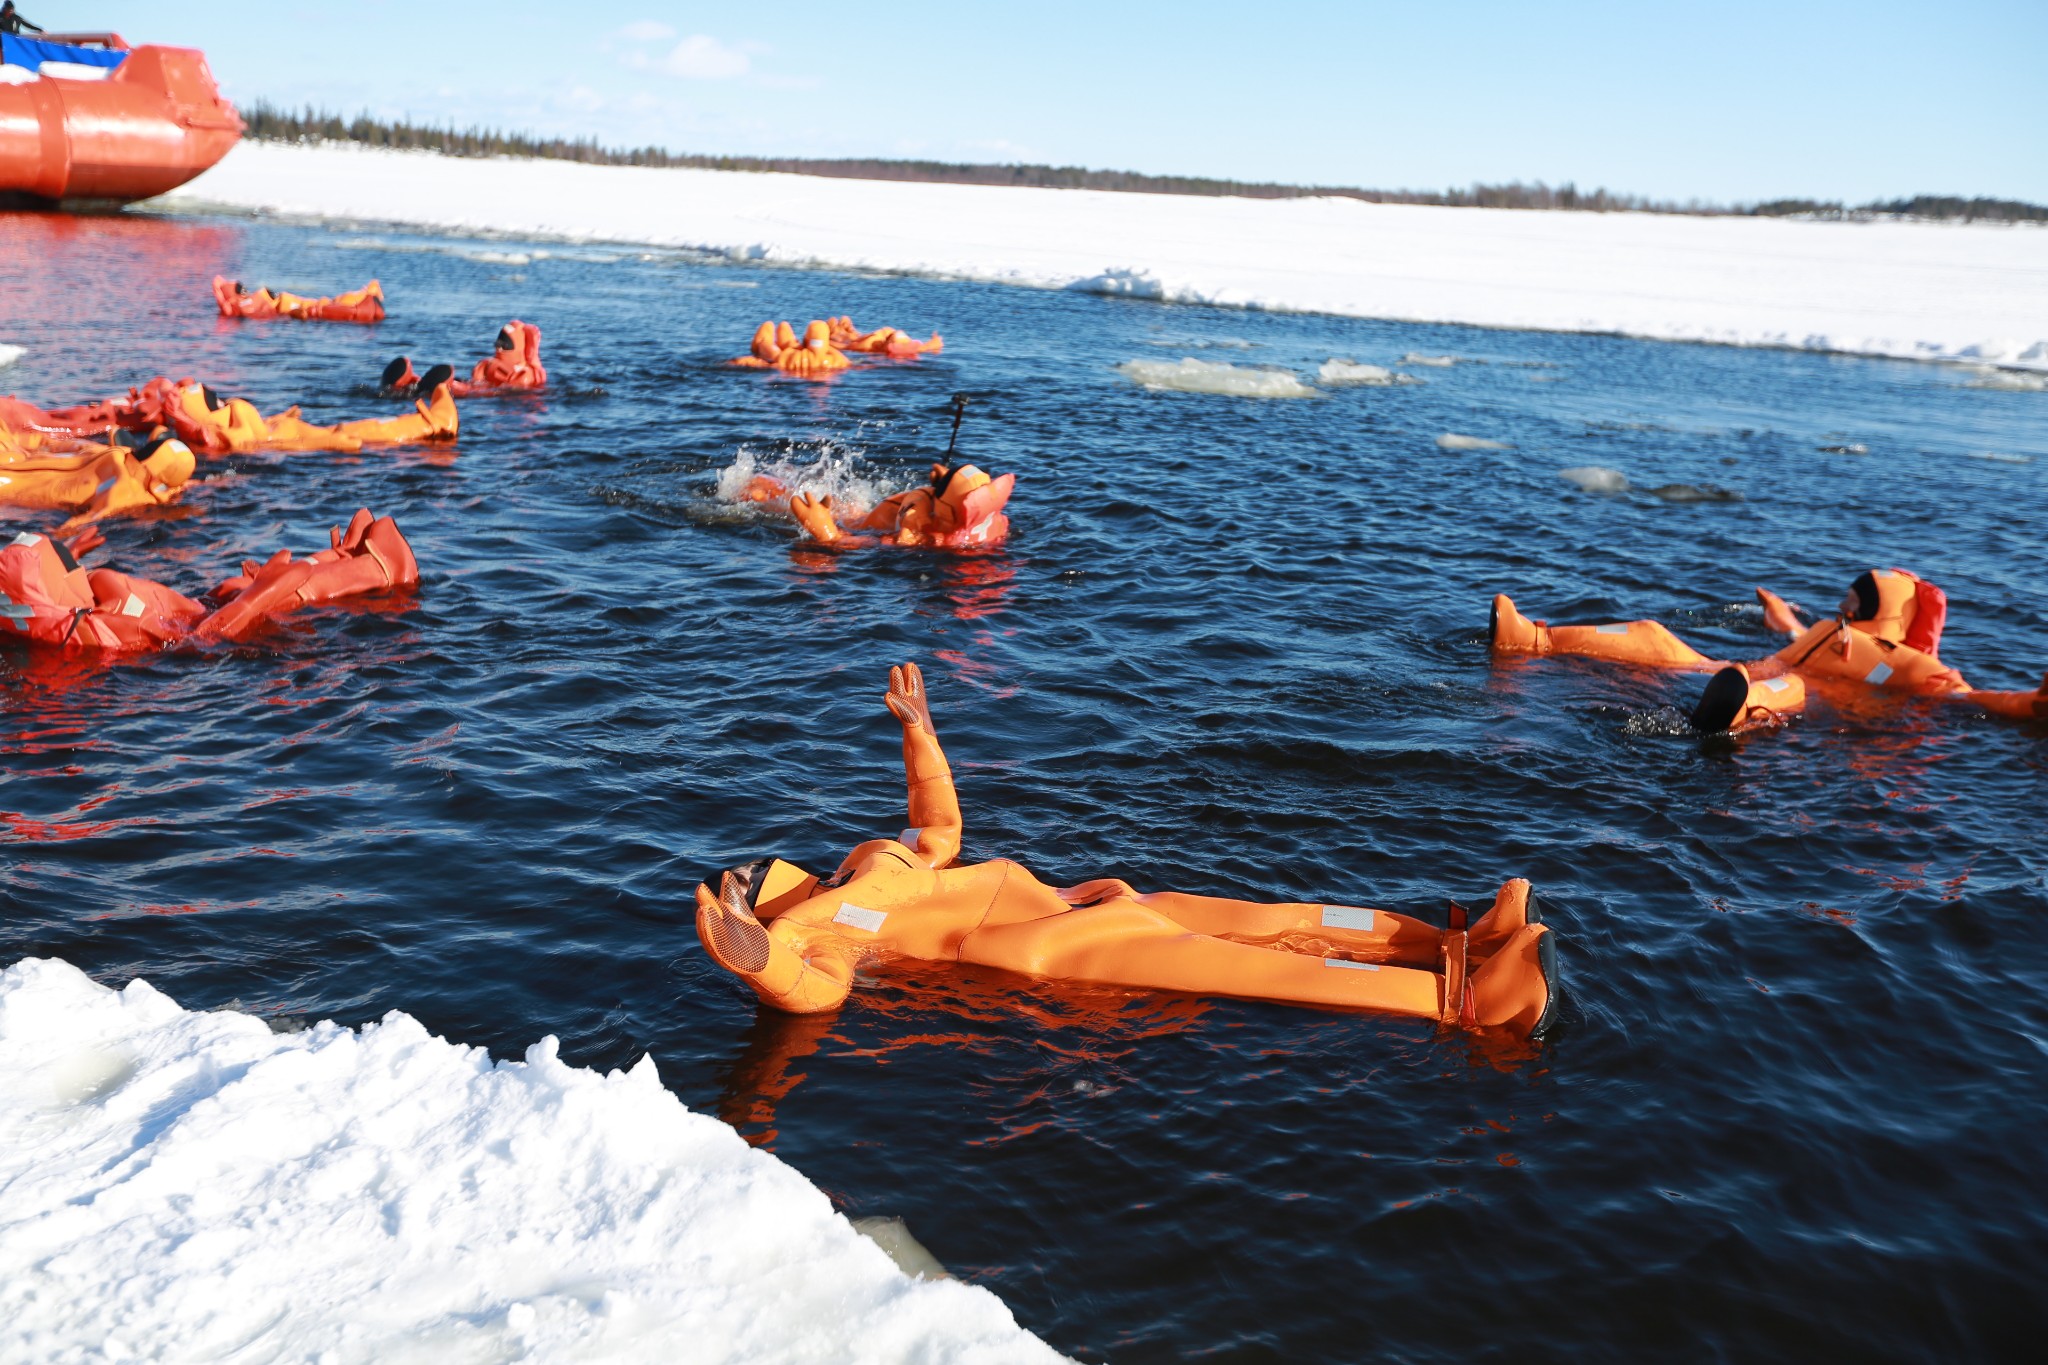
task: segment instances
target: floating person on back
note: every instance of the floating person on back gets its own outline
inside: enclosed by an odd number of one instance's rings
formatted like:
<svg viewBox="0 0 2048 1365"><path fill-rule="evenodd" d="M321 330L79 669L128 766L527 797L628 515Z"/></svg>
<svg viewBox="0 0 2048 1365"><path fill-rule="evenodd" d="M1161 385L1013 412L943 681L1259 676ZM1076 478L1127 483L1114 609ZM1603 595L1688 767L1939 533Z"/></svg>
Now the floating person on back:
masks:
<svg viewBox="0 0 2048 1365"><path fill-rule="evenodd" d="M924 354L937 354L943 350L943 339L935 332L927 341L921 342L909 334L893 327L882 327L870 332L861 332L847 315L827 319L831 343L847 352L884 355L896 359L913 359Z"/></svg>
<svg viewBox="0 0 2048 1365"><path fill-rule="evenodd" d="M119 445L98 447L85 453L69 455L28 455L0 465L0 506L74 512L62 529L66 531L104 518L171 505L181 497L196 470L195 456L184 443L165 433L132 450Z"/></svg>
<svg viewBox="0 0 2048 1365"><path fill-rule="evenodd" d="M851 362L830 340L830 328L826 322L815 320L809 323L800 341L788 323L763 322L756 331L749 355L729 362L735 367L774 368L797 377L820 379L849 368Z"/></svg>
<svg viewBox="0 0 2048 1365"><path fill-rule="evenodd" d="M928 484L889 496L846 528L839 525L834 498L807 494L790 495L790 489L770 476L756 476L741 496L753 502L775 502L787 498L789 509L812 543L837 549L867 548L878 544L949 549L987 548L1005 541L1010 523L1003 510L1015 485L1014 473L993 478L979 467L956 461L957 438L966 405L965 395L954 397L952 431L945 457L930 467Z"/></svg>
<svg viewBox="0 0 2048 1365"><path fill-rule="evenodd" d="M824 879L777 858L748 864L696 888L697 932L709 955L773 1008L801 1014L830 1010L844 1002L862 965L891 958L980 964L1043 979L1389 1013L1525 1038L1542 1033L1556 1017L1559 996L1554 939L1525 880L1505 882L1489 910L1468 925L1457 909L1447 930L1367 907L1303 903L1257 903L1175 892L1142 893L1115 877L1054 889L1009 859L956 866L964 829L952 777L934 730L921 673L908 664L892 670L885 703L901 725L910 825L899 836L861 843Z"/></svg>
<svg viewBox="0 0 2048 1365"><path fill-rule="evenodd" d="M385 320L384 297L380 282L373 279L360 289L326 298L307 298L261 286L251 293L242 283L216 275L211 286L221 317L254 320L288 319L372 323Z"/></svg>
<svg viewBox="0 0 2048 1365"><path fill-rule="evenodd" d="M1555 626L1523 617L1504 593L1494 598L1490 628L1492 650L1498 654L1569 655L1666 668L1715 671L1692 714L1694 727L1713 733L1764 724L1804 707L1807 678L1868 687L1890 693L1960 701L2014 719L2048 718L2048 681L2032 692L1975 690L1937 656L1947 608L1946 595L1934 584L1902 569L1867 570L1854 581L1835 615L1807 627L1781 598L1761 588L1756 591L1770 629L1794 637L1792 642L1767 658L1741 663L1709 659L1656 621Z"/></svg>
<svg viewBox="0 0 2048 1365"><path fill-rule="evenodd" d="M450 391L458 398L505 392L540 389L547 385L547 374L540 358L540 328L515 319L504 325L497 337L493 355L475 364L467 381L455 380ZM400 356L387 365L380 378L380 392L387 396L416 398L432 391L414 371L409 357Z"/></svg>
<svg viewBox="0 0 2048 1365"><path fill-rule="evenodd" d="M241 640L269 621L306 606L416 585L420 575L411 548L391 518L376 518L366 509L357 512L346 530L334 528L329 547L299 561L283 550L264 563L245 562L240 573L214 589L215 610L164 586L105 568L81 568L72 547L54 536L31 533L17 535L0 550L0 640L12 639L70 650L121 651L158 648L184 638ZM79 554L99 543L96 530L72 539Z"/></svg>

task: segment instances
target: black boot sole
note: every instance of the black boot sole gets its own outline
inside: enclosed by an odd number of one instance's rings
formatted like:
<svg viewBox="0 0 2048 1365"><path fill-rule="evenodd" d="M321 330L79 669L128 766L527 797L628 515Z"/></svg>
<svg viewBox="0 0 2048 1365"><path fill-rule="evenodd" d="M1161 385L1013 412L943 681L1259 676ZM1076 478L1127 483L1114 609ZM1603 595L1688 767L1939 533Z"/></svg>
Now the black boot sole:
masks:
<svg viewBox="0 0 2048 1365"><path fill-rule="evenodd" d="M1748 698L1750 682L1740 669L1732 665L1720 670L1709 680L1690 718L1694 728L1703 732L1725 733L1740 716Z"/></svg>

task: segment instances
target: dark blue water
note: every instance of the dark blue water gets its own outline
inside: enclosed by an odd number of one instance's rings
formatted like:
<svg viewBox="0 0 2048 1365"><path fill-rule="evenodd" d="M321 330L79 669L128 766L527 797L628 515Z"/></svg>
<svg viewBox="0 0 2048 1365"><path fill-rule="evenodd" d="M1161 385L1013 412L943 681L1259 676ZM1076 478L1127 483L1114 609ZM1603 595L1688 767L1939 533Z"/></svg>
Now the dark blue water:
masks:
<svg viewBox="0 0 2048 1365"><path fill-rule="evenodd" d="M448 1036L510 1054L553 1032L573 1062L616 1068L651 1050L675 1093L773 1147L854 1215L889 1214L1059 1348L1088 1360L1960 1359L2015 1355L2039 1322L2048 1222L2038 1138L2048 1120L2048 737L1961 709L1813 710L1783 732L1705 743L1675 723L1696 684L1561 661L1493 667L1483 633L1494 590L1553 620L1656 615L1712 653L1771 649L1749 593L1760 582L1824 610L1863 567L1905 565L1941 582L1954 604L1943 653L1980 686L2031 686L2048 660L2048 396L1971 390L1959 371L1849 358L1204 310L940 282L739 268L623 249L536 249L244 223L0 216L0 339L30 347L0 386L50 403L100 395L165 371L323 420L382 412L367 388L393 353L469 363L511 315L543 325L553 393L466 405L454 451L237 459L172 517L111 525L102 558L193 592L248 555L313 546L360 504L398 517L425 575L410 602L309 612L252 644L99 664L0 655L7 836L0 959L57 954L112 984L142 974L184 1004L360 1022L402 1008ZM1040 986L967 968L887 967L829 1019L773 1017L700 953L689 915L700 876L767 851L818 867L901 823L903 787L884 668L923 661L968 818L967 857L1016 856L1055 884L1094 876L1258 898L1359 900L1434 917L1526 874L1546 897L1572 995L1558 1035L1521 1055L1370 1017ZM948 399L975 395L963 448L1018 481L1012 543L992 556L803 554L785 529L720 506L715 481L740 457L906 485L944 443ZM943 357L817 386L720 368L762 319L842 313L948 337ZM1310 370L1331 355L1386 364L1411 351L1468 358L1417 385L1286 402L1138 390L1112 367L1184 356ZM394 319L379 327L217 324L204 291L213 272L323 292L382 277ZM1734 504L1583 495L1556 471L1582 465L1742 493ZM1507 453L1441 453L1445 430L1512 441Z"/></svg>

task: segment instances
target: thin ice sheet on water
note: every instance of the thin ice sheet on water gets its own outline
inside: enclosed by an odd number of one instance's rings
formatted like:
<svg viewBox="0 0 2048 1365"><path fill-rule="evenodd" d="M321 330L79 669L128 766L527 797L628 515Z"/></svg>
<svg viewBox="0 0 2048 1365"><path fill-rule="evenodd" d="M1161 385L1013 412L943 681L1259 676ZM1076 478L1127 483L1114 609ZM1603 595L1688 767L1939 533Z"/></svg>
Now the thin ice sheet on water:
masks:
<svg viewBox="0 0 2048 1365"><path fill-rule="evenodd" d="M328 1023L281 1035L245 1013L186 1011L139 979L114 992L61 961L26 959L0 972L0 1360L258 1359L384 1362L509 1359L726 1362L1057 1362L1061 1357L1021 1329L993 1293L955 1281L908 1277L798 1173L664 1090L651 1059L610 1075L563 1064L550 1037L509 1063L435 1037L402 1012L355 1031Z"/></svg>
<svg viewBox="0 0 2048 1365"><path fill-rule="evenodd" d="M1117 366L1117 371L1132 382L1149 389L1267 399L1305 398L1318 396L1318 391L1288 371L1204 361L1189 357L1176 362L1129 360Z"/></svg>

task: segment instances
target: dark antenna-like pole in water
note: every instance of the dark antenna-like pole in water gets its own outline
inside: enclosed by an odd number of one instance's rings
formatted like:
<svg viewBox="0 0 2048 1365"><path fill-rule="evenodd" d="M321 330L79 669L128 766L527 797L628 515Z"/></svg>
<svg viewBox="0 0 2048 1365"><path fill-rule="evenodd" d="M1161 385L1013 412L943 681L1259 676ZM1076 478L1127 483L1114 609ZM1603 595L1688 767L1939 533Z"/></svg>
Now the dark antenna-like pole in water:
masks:
<svg viewBox="0 0 2048 1365"><path fill-rule="evenodd" d="M954 455L958 434L968 401L967 394L955 394L952 399L953 418L946 458L950 462Z"/></svg>

